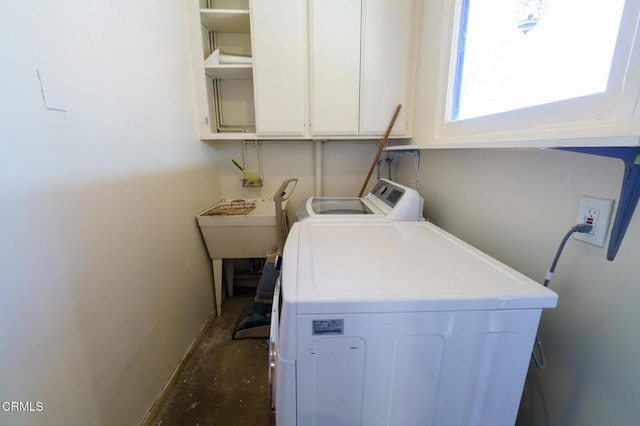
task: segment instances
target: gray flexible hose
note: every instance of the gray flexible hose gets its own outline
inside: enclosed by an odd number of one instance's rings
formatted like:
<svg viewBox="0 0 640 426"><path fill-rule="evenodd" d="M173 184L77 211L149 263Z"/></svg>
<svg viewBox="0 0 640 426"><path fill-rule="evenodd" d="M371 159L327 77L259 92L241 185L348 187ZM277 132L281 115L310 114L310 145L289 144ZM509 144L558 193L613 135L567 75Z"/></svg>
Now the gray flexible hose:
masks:
<svg viewBox="0 0 640 426"><path fill-rule="evenodd" d="M558 262L566 243L572 234L576 232L585 233L591 231L592 225L584 223L582 224L578 224L572 227L567 233L563 239L556 253L551 266L547 274L543 285L547 288L553 276ZM532 353L532 358L535 364L540 370L544 370L546 363L542 342L537 334L536 336L535 344ZM535 352L537 347L539 355Z"/></svg>

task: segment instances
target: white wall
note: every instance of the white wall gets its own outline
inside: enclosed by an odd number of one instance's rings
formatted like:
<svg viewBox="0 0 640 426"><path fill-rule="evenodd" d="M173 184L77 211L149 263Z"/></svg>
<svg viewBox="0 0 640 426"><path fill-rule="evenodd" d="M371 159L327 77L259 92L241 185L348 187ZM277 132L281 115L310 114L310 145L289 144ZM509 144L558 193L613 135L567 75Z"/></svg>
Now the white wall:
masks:
<svg viewBox="0 0 640 426"><path fill-rule="evenodd" d="M0 424L49 424L72 425L140 423L213 308L209 262L193 216L222 196L213 150L196 138L188 53L182 1L96 1L62 0L54 2L38 1L4 1L0 6L0 56L2 60L0 87L0 379L0 401L43 402L43 412L21 413L0 411ZM67 113L45 110L35 69L57 74L66 96Z"/></svg>
<svg viewBox="0 0 640 426"><path fill-rule="evenodd" d="M290 204L290 216L304 199L314 195L315 181L315 150L314 143L310 141L283 142L271 141L261 143L264 184L263 188L242 188L242 172L235 167L231 160L234 159L243 165L242 141L214 142L218 156L217 164L220 174L223 196L228 199L241 198L271 198L284 179L297 176L299 182L291 197ZM321 143L321 182L322 196L357 196L378 148L377 141L331 141ZM244 165L246 169L255 171L259 170L257 148L250 142L246 149L247 156ZM369 182L368 188L378 179L375 171Z"/></svg>
<svg viewBox="0 0 640 426"><path fill-rule="evenodd" d="M550 287L559 294L558 308L544 311L540 328L548 365L544 371L530 370L518 425L637 425L637 402L640 398L640 370L637 365L640 354L639 324L640 282L637 277L637 267L640 257L640 214L636 211L614 262L606 261L606 249L571 240L567 243ZM618 200L623 167L618 160L552 150L422 150L417 190L425 197L425 216L434 223L541 283L566 232L575 224L580 195L584 194ZM407 183L414 175L413 163L408 156L399 156L402 182Z"/></svg>
<svg viewBox="0 0 640 426"><path fill-rule="evenodd" d="M637 425L638 421L640 338L637 325L640 321L640 283L637 266L640 259L640 212L635 212L614 262L606 261L606 249L573 240L567 243L550 287L559 294L559 307L543 312L540 328L548 365L544 372L530 368L517 424L526 426L567 425ZM541 283L565 234L577 221L577 211L581 194L618 201L624 167L620 160L554 150L448 149L450 150L422 150L417 188L425 199L425 216L434 223ZM437 76L446 60L439 51L448 41L442 27L452 2L430 2L424 9L416 94L414 144L427 144L433 141L438 100L432 95L439 92ZM415 175L412 158L399 154L400 181L407 184ZM640 109L636 108L634 123L640 123Z"/></svg>

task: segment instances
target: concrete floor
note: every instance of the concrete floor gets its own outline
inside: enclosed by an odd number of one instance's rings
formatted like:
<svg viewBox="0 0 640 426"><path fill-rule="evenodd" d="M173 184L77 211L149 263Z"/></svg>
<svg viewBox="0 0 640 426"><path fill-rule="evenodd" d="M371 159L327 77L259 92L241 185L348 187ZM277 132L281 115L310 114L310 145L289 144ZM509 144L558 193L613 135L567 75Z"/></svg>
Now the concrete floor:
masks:
<svg viewBox="0 0 640 426"><path fill-rule="evenodd" d="M255 288L236 287L234 297L224 299L222 307L222 316L214 320L183 370L153 425L160 426L266 426L271 425L267 399L268 339L254 339L232 340L232 332L238 318L253 299ZM515 425L528 425L532 423L520 415ZM527 383L532 384L529 376Z"/></svg>
<svg viewBox="0 0 640 426"><path fill-rule="evenodd" d="M232 340L231 335L237 320L243 310L253 299L255 288L236 288L234 297L224 299L222 307L222 316L215 319L180 375L176 385L172 390L153 425L160 426L206 425L225 426L243 425L260 426L269 424L269 416L267 396L268 339L255 339Z"/></svg>

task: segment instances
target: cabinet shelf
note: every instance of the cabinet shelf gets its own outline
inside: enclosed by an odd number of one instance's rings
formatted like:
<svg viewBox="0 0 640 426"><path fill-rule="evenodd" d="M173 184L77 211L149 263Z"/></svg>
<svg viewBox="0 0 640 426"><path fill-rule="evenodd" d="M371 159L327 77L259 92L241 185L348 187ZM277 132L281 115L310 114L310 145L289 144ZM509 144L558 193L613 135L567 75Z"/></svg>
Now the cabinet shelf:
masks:
<svg viewBox="0 0 640 426"><path fill-rule="evenodd" d="M238 62L227 62L221 63L221 53L217 48L205 61L205 70L208 76L215 79L224 79L247 80L252 79L252 65L250 57L236 56L240 58L246 61L248 57L248 63Z"/></svg>
<svg viewBox="0 0 640 426"><path fill-rule="evenodd" d="M257 140L257 136L255 132L240 133L238 132L227 132L215 133L211 133L201 134L199 138L203 141L216 141L221 140L228 141L243 140L247 140L252 141Z"/></svg>
<svg viewBox="0 0 640 426"><path fill-rule="evenodd" d="M250 16L248 10L230 9L200 9L200 18L201 22L208 30L217 32L232 33L250 33Z"/></svg>
<svg viewBox="0 0 640 426"><path fill-rule="evenodd" d="M205 66L206 74L212 78L217 79L252 80L252 65L237 65L221 64L219 65Z"/></svg>

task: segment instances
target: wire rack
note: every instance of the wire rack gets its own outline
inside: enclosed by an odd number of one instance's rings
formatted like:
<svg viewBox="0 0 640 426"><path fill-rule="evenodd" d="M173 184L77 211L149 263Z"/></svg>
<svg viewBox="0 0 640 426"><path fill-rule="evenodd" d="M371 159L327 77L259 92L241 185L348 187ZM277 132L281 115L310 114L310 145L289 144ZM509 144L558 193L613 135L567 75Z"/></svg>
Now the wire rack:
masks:
<svg viewBox="0 0 640 426"><path fill-rule="evenodd" d="M203 215L209 216L226 215L246 215L250 213L256 206L255 202L247 202L243 200L232 200L231 202L217 205L206 211Z"/></svg>

